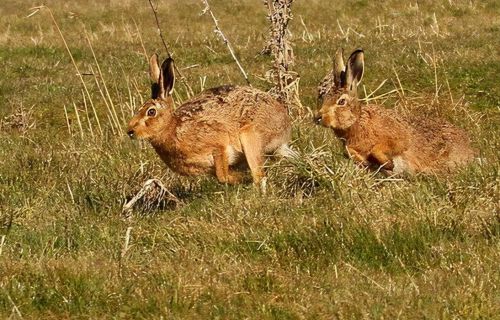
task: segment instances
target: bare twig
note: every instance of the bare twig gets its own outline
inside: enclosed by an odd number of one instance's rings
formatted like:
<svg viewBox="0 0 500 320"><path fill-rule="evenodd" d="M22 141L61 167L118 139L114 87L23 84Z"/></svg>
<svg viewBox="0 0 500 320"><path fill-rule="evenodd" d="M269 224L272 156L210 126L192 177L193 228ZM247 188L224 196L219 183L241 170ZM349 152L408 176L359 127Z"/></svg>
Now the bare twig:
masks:
<svg viewBox="0 0 500 320"><path fill-rule="evenodd" d="M173 57L172 56L168 46L164 38L163 33L161 29L159 20L157 12L157 7L155 8L152 2L152 0L148 0L154 15L157 26L158 32L166 51L169 58ZM194 93L192 89L187 82L186 79L180 71L178 67L174 63L174 68L176 72L179 77L181 82L185 87L187 91L188 97L190 97L194 95Z"/></svg>
<svg viewBox="0 0 500 320"><path fill-rule="evenodd" d="M148 0L154 15L157 26L157 30L160 37L167 53L168 57L171 58L171 54L167 44L163 36L163 33L161 29L160 24L157 13L157 6L156 9L153 5L151 0Z"/></svg>
<svg viewBox="0 0 500 320"><path fill-rule="evenodd" d="M209 5L208 0L202 0L202 1L205 5L205 7L202 12L202 15L209 13L214 23L215 27L215 32L222 40L225 43L229 50L233 59L234 59L236 63L244 77L248 85L250 85L250 82L246 72L245 71L236 56L231 44L220 28L218 22Z"/></svg>

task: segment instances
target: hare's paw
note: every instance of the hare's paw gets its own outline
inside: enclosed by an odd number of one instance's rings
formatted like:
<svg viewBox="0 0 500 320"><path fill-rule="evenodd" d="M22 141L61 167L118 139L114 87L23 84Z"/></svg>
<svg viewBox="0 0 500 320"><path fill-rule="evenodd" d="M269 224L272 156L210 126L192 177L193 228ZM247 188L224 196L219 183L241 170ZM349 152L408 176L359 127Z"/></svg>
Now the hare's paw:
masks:
<svg viewBox="0 0 500 320"><path fill-rule="evenodd" d="M370 165L370 163L367 158L360 153L354 149L348 146L346 148L348 157L352 159L359 165L365 167L369 167Z"/></svg>

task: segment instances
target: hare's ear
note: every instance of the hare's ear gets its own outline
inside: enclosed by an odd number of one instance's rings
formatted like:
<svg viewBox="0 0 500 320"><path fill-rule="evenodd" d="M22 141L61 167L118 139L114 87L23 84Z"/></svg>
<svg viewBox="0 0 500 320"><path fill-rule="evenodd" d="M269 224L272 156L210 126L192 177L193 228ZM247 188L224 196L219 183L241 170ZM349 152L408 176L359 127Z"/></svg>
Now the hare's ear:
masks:
<svg viewBox="0 0 500 320"><path fill-rule="evenodd" d="M336 52L335 55L333 69L334 82L334 86L338 88L342 87L345 83L345 67L343 57L343 48L339 48Z"/></svg>
<svg viewBox="0 0 500 320"><path fill-rule="evenodd" d="M154 99L159 98L160 92L160 69L158 61L158 56L155 52L150 58L149 63L149 68L151 83L151 97Z"/></svg>
<svg viewBox="0 0 500 320"><path fill-rule="evenodd" d="M172 94L175 82L174 65L174 60L169 57L162 63L160 77L160 97L164 99Z"/></svg>
<svg viewBox="0 0 500 320"><path fill-rule="evenodd" d="M361 81L363 76L364 70L364 53L362 49L356 49L351 55L348 60L346 68L346 88L352 91L356 90L357 87Z"/></svg>

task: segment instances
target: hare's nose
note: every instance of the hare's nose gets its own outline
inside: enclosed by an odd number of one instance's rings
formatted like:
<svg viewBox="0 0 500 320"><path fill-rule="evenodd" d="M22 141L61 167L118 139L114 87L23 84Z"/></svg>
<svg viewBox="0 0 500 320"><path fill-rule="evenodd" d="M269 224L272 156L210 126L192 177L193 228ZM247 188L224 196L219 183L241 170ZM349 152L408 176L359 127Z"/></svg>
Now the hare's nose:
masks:
<svg viewBox="0 0 500 320"><path fill-rule="evenodd" d="M129 130L128 129L127 134L131 139L133 139L135 134L134 130Z"/></svg>
<svg viewBox="0 0 500 320"><path fill-rule="evenodd" d="M314 120L313 120L315 124L321 124L322 118L321 114L317 114L314 118Z"/></svg>

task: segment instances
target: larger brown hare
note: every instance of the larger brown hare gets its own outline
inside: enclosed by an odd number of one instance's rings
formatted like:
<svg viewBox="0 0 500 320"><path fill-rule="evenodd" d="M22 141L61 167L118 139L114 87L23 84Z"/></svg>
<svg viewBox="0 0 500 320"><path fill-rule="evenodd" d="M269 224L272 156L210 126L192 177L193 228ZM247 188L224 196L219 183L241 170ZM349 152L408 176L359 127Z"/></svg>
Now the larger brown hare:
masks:
<svg viewBox="0 0 500 320"><path fill-rule="evenodd" d="M232 169L233 167L247 164L251 171L254 183L258 184L264 176L263 167L265 154L288 150L287 145L291 136L291 124L286 107L275 100L268 94L250 87L223 86L206 90L175 109L172 95L175 79L172 58L167 58L160 68L156 54L150 58L150 74L152 82L152 98L143 105L128 124L128 135L132 138L141 138L149 140L156 152L170 169L182 175L214 174L221 183L238 183L241 179L241 173Z"/></svg>
<svg viewBox="0 0 500 320"><path fill-rule="evenodd" d="M397 173L406 172L410 173L425 172L438 173L449 172L458 167L466 164L474 159L475 152L471 146L469 138L465 131L452 125L444 120L420 117L408 118L378 105L362 105L357 97L357 89L362 79L364 70L364 52L360 48L352 53L345 66L341 49L336 54L332 76L326 77L320 89L319 97L322 102L322 106L315 118L316 123L333 129L336 135L344 141L347 152L356 162L368 167L381 167L387 171Z"/></svg>

